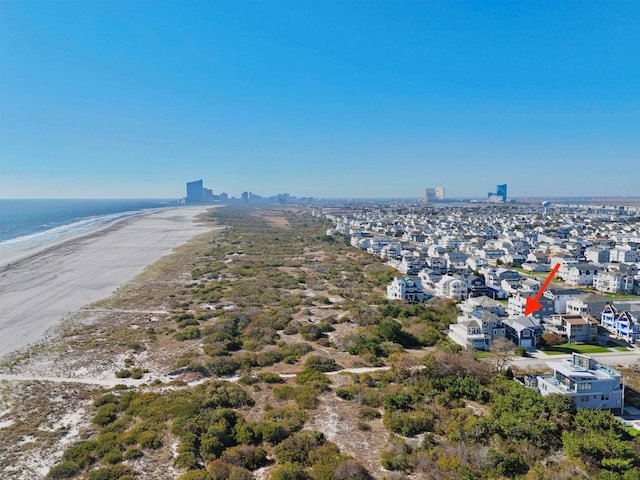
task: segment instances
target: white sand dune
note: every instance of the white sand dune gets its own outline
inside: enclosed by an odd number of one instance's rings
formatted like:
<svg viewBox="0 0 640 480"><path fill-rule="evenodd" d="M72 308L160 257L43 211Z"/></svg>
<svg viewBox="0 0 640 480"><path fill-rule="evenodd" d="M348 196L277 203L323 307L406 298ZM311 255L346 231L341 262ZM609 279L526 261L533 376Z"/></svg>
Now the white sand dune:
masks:
<svg viewBox="0 0 640 480"><path fill-rule="evenodd" d="M0 357L41 339L46 330L60 322L64 315L110 295L120 286L130 281L150 265L207 228L195 222L195 217L212 207L197 206L175 208L129 218L97 231L58 242L53 246L32 256L16 261L16 252L0 252L0 279ZM16 263L7 265L8 260Z"/></svg>

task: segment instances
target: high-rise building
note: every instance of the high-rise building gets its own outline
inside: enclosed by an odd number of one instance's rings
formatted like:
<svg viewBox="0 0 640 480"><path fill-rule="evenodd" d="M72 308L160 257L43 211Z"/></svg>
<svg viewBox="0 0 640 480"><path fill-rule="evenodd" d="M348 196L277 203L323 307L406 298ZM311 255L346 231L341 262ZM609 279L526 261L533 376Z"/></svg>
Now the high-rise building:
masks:
<svg viewBox="0 0 640 480"><path fill-rule="evenodd" d="M198 180L196 181L186 183L187 189L186 202L189 203L196 202L200 202L203 198L204 189L203 188L203 180Z"/></svg>
<svg viewBox="0 0 640 480"><path fill-rule="evenodd" d="M501 197L503 202L506 202L507 198L507 184L502 184L504 185L497 185L497 190L496 192L497 196Z"/></svg>
<svg viewBox="0 0 640 480"><path fill-rule="evenodd" d="M425 192L424 201L427 202L431 202L440 200L444 200L445 195L443 187L438 187L434 188L425 188Z"/></svg>
<svg viewBox="0 0 640 480"><path fill-rule="evenodd" d="M425 195L424 199L426 202L430 202L436 200L436 190L433 188L426 188L425 191Z"/></svg>
<svg viewBox="0 0 640 480"><path fill-rule="evenodd" d="M495 193L491 192L488 193L488 202L499 203L505 203L507 199L507 183L502 185L497 185L497 189Z"/></svg>

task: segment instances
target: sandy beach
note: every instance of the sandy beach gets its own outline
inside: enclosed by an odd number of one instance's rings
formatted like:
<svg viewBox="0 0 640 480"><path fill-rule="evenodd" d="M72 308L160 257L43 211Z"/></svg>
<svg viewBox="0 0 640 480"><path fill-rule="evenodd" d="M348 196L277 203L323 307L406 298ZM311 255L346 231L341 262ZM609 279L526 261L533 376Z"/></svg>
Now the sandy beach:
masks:
<svg viewBox="0 0 640 480"><path fill-rule="evenodd" d="M28 258L19 259L15 252L0 252L0 357L22 348L41 339L47 329L59 323L65 315L93 302L108 297L120 286L132 280L147 267L196 235L209 230L195 220L196 216L212 207L199 206L174 208L121 220L103 229L60 241Z"/></svg>

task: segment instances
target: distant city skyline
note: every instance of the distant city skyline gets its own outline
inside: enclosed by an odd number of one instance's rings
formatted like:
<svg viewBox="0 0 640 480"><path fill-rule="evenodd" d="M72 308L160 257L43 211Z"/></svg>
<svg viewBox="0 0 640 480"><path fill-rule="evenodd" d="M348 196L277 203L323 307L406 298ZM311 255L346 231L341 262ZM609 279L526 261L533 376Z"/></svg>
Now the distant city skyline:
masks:
<svg viewBox="0 0 640 480"><path fill-rule="evenodd" d="M561 2L509 1L394 2L290 1L240 2L97 2L4 0L0 5L0 63L3 67L0 101L0 198L182 198L186 181L202 178L215 195L224 192L237 197L249 191L268 197L279 193L320 198L423 198L426 186L443 186L447 198L483 198L498 184L509 185L509 197L640 196L640 71L636 46L640 44L640 2Z"/></svg>

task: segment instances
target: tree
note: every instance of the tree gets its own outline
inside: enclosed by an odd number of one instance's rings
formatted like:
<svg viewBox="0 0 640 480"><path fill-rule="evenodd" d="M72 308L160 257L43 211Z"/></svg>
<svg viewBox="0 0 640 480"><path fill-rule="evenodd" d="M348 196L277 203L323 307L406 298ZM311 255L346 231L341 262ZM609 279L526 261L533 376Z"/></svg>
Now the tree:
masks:
<svg viewBox="0 0 640 480"><path fill-rule="evenodd" d="M334 480L370 480L372 477L362 465L355 460L351 459L348 459L339 464L334 473Z"/></svg>
<svg viewBox="0 0 640 480"><path fill-rule="evenodd" d="M394 320L385 320L380 323L377 328L377 334L384 340L393 342L400 343L401 338L402 334L402 325Z"/></svg>
<svg viewBox="0 0 640 480"><path fill-rule="evenodd" d="M555 346L560 345L565 343L565 339L561 336L554 333L550 332L544 334L541 336L542 344L546 346Z"/></svg>
<svg viewBox="0 0 640 480"><path fill-rule="evenodd" d="M514 344L509 340L505 338L497 338L492 344L490 351L494 357L494 365L496 373L504 370L508 367L514 356Z"/></svg>

